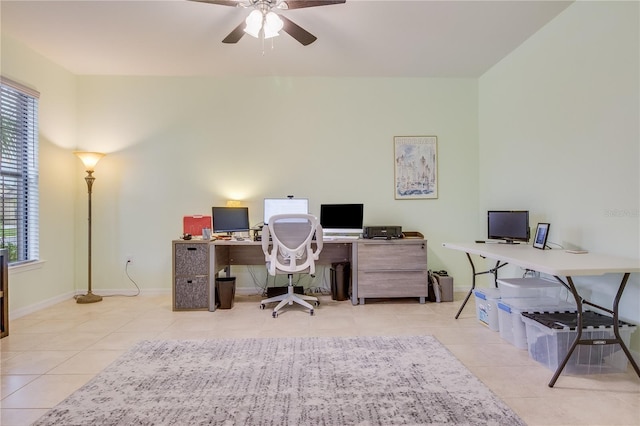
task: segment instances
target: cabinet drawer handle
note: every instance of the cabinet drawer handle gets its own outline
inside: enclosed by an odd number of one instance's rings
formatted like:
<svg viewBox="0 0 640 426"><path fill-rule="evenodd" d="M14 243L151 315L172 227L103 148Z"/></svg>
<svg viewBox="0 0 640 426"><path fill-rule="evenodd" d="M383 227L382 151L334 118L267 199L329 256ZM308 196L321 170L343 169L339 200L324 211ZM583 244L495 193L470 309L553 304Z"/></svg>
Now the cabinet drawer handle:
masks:
<svg viewBox="0 0 640 426"><path fill-rule="evenodd" d="M198 249L195 247L188 247L187 250L190 251L195 251Z"/></svg>

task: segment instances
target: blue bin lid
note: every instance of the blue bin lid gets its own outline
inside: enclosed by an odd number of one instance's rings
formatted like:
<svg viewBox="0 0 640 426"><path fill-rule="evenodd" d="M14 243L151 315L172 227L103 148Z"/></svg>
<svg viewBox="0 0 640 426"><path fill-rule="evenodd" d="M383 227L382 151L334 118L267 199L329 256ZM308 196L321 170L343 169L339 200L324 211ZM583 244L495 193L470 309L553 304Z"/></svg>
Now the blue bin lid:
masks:
<svg viewBox="0 0 640 426"><path fill-rule="evenodd" d="M500 296L499 289L495 288L480 288L474 290L474 294L479 298L483 300L492 299L500 299Z"/></svg>
<svg viewBox="0 0 640 426"><path fill-rule="evenodd" d="M499 301L498 302L497 304L499 309L509 313L511 313L511 307Z"/></svg>

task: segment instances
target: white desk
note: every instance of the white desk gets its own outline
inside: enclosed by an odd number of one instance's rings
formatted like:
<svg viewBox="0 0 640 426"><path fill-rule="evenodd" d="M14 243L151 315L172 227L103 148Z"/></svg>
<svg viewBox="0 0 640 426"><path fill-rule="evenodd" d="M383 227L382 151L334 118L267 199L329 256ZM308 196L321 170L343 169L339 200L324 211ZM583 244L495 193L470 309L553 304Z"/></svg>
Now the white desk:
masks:
<svg viewBox="0 0 640 426"><path fill-rule="evenodd" d="M465 252L472 268L473 276L472 285L455 318L459 316L475 288L477 275L492 273L496 281L499 269L507 264L511 264L524 268L552 275L573 294L577 307L577 337L549 383L549 388L553 386L564 368L577 345L612 344L619 344L639 377L640 370L620 336L618 328L618 310L619 302L626 286L630 273L640 272L640 259L625 258L592 253L580 254L572 254L562 250L540 250L525 244L467 243L443 243L443 247ZM623 275L611 308L602 307L586 300L580 296L573 282L572 276L599 276L607 273L619 273ZM582 319L583 305L589 305L600 309L612 315L614 327L615 338L597 341L582 339ZM497 261L495 267L487 271L477 272L471 255L475 255Z"/></svg>

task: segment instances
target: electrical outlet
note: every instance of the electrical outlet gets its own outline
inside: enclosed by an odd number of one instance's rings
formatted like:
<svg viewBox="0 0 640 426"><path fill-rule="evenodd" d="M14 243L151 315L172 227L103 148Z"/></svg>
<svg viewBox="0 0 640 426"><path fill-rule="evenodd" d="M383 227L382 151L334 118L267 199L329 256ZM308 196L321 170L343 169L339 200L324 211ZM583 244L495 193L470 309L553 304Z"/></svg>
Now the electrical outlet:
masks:
<svg viewBox="0 0 640 426"><path fill-rule="evenodd" d="M133 263L134 258L133 257L132 255L127 255L126 258L126 263Z"/></svg>

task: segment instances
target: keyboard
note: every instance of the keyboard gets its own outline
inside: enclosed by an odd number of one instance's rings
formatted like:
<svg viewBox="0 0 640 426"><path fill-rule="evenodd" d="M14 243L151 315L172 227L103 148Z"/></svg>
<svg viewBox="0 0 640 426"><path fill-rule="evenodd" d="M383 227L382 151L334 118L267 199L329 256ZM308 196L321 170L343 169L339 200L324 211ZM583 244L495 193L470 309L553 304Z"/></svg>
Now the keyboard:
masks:
<svg viewBox="0 0 640 426"><path fill-rule="evenodd" d="M360 238L358 235L323 235L323 240L335 240L339 239L356 240Z"/></svg>

